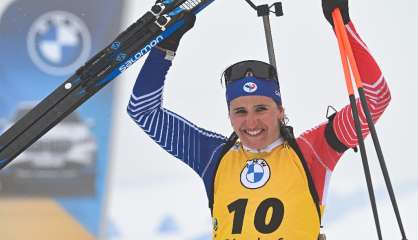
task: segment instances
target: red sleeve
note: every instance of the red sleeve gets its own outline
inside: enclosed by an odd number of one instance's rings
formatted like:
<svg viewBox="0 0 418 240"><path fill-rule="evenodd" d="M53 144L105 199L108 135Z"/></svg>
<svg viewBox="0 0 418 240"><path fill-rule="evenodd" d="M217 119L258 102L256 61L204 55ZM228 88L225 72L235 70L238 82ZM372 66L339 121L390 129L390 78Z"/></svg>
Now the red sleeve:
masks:
<svg viewBox="0 0 418 240"><path fill-rule="evenodd" d="M378 120L388 105L391 99L390 91L384 77L381 72L377 64L371 55L367 47L360 38L354 28L353 24L349 22L346 27L355 58L357 63L363 84L366 99L374 124ZM338 139L347 147L353 147L357 145L357 138L355 130L351 107L347 105L338 112L334 120L334 131ZM367 121L359 100L357 98L357 108L359 109L359 113L363 137L367 136L369 132Z"/></svg>
<svg viewBox="0 0 418 240"><path fill-rule="evenodd" d="M300 149L307 163L315 185L321 204L325 205L324 201L327 189L328 183L332 172L337 162L340 158L342 154L334 150L328 143L325 136L325 129L327 123L323 123L317 127L312 129L305 132L297 138L297 142Z"/></svg>
<svg viewBox="0 0 418 240"><path fill-rule="evenodd" d="M304 156L310 170L321 203L325 205L324 201L330 176L342 154L333 149L328 143L325 136L326 122L316 127L303 133L301 136L297 138L297 142ZM389 104L391 97L387 84L377 64L371 55L367 47L354 29L354 25L350 22L346 27L362 80L367 102L374 122L376 122ZM350 105L347 105L337 112L333 122L333 129L336 136L341 143L348 147L353 147L357 145L357 139ZM359 110L362 131L364 138L369 133L367 122L360 103L357 98L357 106Z"/></svg>

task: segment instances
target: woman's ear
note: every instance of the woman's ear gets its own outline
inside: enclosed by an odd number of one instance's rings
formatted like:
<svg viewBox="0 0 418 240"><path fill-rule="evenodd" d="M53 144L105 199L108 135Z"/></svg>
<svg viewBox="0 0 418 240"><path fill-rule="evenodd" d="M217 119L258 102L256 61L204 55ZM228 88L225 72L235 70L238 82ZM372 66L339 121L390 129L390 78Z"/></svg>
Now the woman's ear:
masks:
<svg viewBox="0 0 418 240"><path fill-rule="evenodd" d="M282 121L285 115L285 110L283 106L282 105L278 105L278 112L279 116L277 117L279 117L279 121Z"/></svg>
<svg viewBox="0 0 418 240"><path fill-rule="evenodd" d="M285 109L284 108L281 104L280 106L278 106L280 112L284 114Z"/></svg>

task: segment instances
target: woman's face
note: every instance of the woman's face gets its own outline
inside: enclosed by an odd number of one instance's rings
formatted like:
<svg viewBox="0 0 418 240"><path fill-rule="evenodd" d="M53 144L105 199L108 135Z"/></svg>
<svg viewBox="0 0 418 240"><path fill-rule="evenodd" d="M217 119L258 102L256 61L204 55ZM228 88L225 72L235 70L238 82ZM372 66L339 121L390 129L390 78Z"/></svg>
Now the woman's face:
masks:
<svg viewBox="0 0 418 240"><path fill-rule="evenodd" d="M284 117L284 109L276 104L273 99L263 96L243 96L235 99L230 102L229 115L233 129L240 139L241 143L246 146L255 149L261 149L268 146L280 136L279 123Z"/></svg>

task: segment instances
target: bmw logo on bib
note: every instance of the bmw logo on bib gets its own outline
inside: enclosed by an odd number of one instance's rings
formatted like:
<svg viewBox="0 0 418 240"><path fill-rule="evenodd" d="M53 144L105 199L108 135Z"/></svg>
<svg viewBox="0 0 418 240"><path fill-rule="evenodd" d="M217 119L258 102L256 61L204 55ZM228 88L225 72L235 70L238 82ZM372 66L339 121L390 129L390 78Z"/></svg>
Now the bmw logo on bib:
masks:
<svg viewBox="0 0 418 240"><path fill-rule="evenodd" d="M270 169L266 161L262 159L253 159L248 161L247 161L246 165L242 171L241 174L241 181L242 185L246 187L246 188L253 189L259 188L265 185L268 181L270 177Z"/></svg>

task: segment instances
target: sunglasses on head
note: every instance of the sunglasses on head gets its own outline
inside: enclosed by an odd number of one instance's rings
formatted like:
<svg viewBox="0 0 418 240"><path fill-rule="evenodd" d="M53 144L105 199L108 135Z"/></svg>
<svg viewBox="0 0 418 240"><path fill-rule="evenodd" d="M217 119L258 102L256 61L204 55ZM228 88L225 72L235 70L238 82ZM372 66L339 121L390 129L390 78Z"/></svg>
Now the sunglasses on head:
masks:
<svg viewBox="0 0 418 240"><path fill-rule="evenodd" d="M225 81L225 85L228 85L230 82L241 79L245 77L253 76L259 79L269 80L273 80L278 81L277 73L275 68L271 65L267 63L261 61L253 60L248 60L239 62L232 65L225 70L223 74Z"/></svg>

